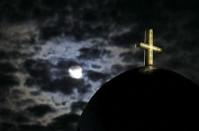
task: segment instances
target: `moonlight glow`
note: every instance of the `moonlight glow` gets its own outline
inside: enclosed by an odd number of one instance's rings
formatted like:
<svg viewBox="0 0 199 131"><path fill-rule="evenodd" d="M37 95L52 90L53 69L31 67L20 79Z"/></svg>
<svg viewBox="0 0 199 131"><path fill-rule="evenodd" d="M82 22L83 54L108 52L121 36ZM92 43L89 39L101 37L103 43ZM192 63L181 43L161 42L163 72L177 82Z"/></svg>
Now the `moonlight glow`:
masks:
<svg viewBox="0 0 199 131"><path fill-rule="evenodd" d="M83 73L81 72L83 72L82 67L78 66L71 66L68 70L69 74L72 78L79 79L81 79L83 77Z"/></svg>

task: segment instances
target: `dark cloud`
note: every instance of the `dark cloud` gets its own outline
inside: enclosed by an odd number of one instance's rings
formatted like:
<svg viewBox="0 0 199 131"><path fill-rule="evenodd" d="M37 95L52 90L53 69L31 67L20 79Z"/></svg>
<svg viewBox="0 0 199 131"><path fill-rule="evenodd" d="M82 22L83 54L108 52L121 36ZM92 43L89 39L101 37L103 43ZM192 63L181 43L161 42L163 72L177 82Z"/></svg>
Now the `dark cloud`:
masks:
<svg viewBox="0 0 199 131"><path fill-rule="evenodd" d="M159 1L147 2L142 0L136 1L128 1L116 0L114 1L106 0L95 2L88 0L83 2L77 1L63 1L55 2L50 0L50 2L36 0L33 2L28 3L22 0L19 2L1 2L1 12L5 12L0 14L1 18L7 19L7 21L17 21L34 20L36 19L39 23L41 31L41 38L48 39L52 37L64 34L68 36L73 36L78 39L87 38L97 36L102 36L106 38L111 29L112 31L112 25L115 25L114 29L121 25L130 25L134 23L139 23L139 28L130 33L125 33L120 36L116 35L115 37L111 38L118 46L129 46L129 40L138 41L140 37L145 28L150 26L153 27L158 27L165 28L167 24L171 14L177 11L182 11L182 9L191 10L195 10L198 8L189 8L196 4L192 1L187 4L180 1L178 2L171 2ZM150 12L145 9L151 6Z"/></svg>
<svg viewBox="0 0 199 131"><path fill-rule="evenodd" d="M182 65L184 65L184 61L182 61L182 59L178 56L176 56L171 59L173 60L168 62L170 63L166 64L170 67L177 68L181 66Z"/></svg>
<svg viewBox="0 0 199 131"><path fill-rule="evenodd" d="M0 108L0 117L1 121L7 122L6 121L10 122L9 121L14 123L18 122L16 123L27 123L31 120L26 116L26 113L24 112L16 112L16 111L5 108Z"/></svg>
<svg viewBox="0 0 199 131"><path fill-rule="evenodd" d="M132 63L136 61L140 61L143 60L144 56L143 52L145 51L141 51L134 53L130 51L128 52L122 53L118 56L122 57L122 61L128 63Z"/></svg>
<svg viewBox="0 0 199 131"><path fill-rule="evenodd" d="M38 85L40 83L39 80L37 80L33 78L27 78L25 84L26 85L29 87L31 87L35 85Z"/></svg>
<svg viewBox="0 0 199 131"><path fill-rule="evenodd" d="M51 65L48 61L44 60L37 60L29 59L25 61L24 66L24 67L30 75L29 79L28 77L25 84L29 86L35 85L39 85L40 86L46 84L50 81L50 69Z"/></svg>
<svg viewBox="0 0 199 131"><path fill-rule="evenodd" d="M111 54L111 52L109 50L97 48L82 48L78 51L80 51L80 55L79 58L82 59L89 60L87 59L93 60L97 58L99 58L103 56L107 56Z"/></svg>
<svg viewBox="0 0 199 131"><path fill-rule="evenodd" d="M32 77L36 78L41 80L41 79L45 80L49 80L50 70L51 65L48 61L44 60L37 60L29 59L25 61L24 66L25 68Z"/></svg>
<svg viewBox="0 0 199 131"><path fill-rule="evenodd" d="M73 89L82 87L84 84L84 80L80 79L74 79L70 77L66 77L68 76L64 77L60 79L56 79L52 81L51 81L46 85L45 85L41 88L45 91L55 92L59 91L63 93L68 94L72 93Z"/></svg>
<svg viewBox="0 0 199 131"><path fill-rule="evenodd" d="M18 99L15 98L15 94L13 93L13 96L10 97L14 100L18 100L15 103L17 107L23 107L23 106L27 106L27 105L33 105L33 104L36 104L35 100L30 98L29 99L24 99L22 100L20 98L23 98L19 96ZM14 97L13 97L14 96Z"/></svg>
<svg viewBox="0 0 199 131"><path fill-rule="evenodd" d="M98 69L102 68L101 65L94 64L90 65L93 67L91 68Z"/></svg>
<svg viewBox="0 0 199 131"><path fill-rule="evenodd" d="M0 73L7 73L5 74L10 73L14 73L18 70L17 69L13 64L7 62L5 63L0 63Z"/></svg>
<svg viewBox="0 0 199 131"><path fill-rule="evenodd" d="M133 29L129 28L128 27L129 31L124 32L120 33L122 31L118 30L115 34L110 36L109 39L110 43L112 43L114 45L119 46L117 47L131 48L133 44L135 44L139 41L143 39L143 33L141 33L140 29L135 26Z"/></svg>
<svg viewBox="0 0 199 131"><path fill-rule="evenodd" d="M113 65L112 64L111 71L114 75L115 74L119 73L123 71L124 71L124 66L117 64Z"/></svg>
<svg viewBox="0 0 199 131"><path fill-rule="evenodd" d="M34 105L36 106L28 107L26 110L32 114L30 115L33 115L35 117L41 117L45 115L50 112L54 112L54 109L48 105Z"/></svg>
<svg viewBox="0 0 199 131"><path fill-rule="evenodd" d="M6 88L15 86L19 85L19 81L18 78L13 75L7 75L0 73L0 81L1 79L0 84L0 89L5 88L6 86Z"/></svg>
<svg viewBox="0 0 199 131"><path fill-rule="evenodd" d="M90 80L91 78L92 81L105 80L108 78L109 78L110 74L99 72L94 71L90 70L87 72L87 74Z"/></svg>
<svg viewBox="0 0 199 131"><path fill-rule="evenodd" d="M0 102L5 102L7 98L8 95L9 97L11 89L15 86L18 86L19 85L19 81L17 77L11 74L4 74L0 73Z"/></svg>
<svg viewBox="0 0 199 131"><path fill-rule="evenodd" d="M85 93L89 92L90 88L92 88L91 84L86 84L86 81L83 87L82 85L82 87L78 88L78 92L81 94L85 94Z"/></svg>
<svg viewBox="0 0 199 131"><path fill-rule="evenodd" d="M11 96L12 99L16 99L15 100L20 98L25 94L23 90L17 89L12 89L11 92L12 95Z"/></svg>
<svg viewBox="0 0 199 131"><path fill-rule="evenodd" d="M45 24L41 27L40 32L41 30L40 38L45 40L49 40L47 39L54 37L61 35L64 31L65 28L63 28L64 24L64 22L61 26L60 23L61 25L60 21L57 21L53 22L53 24Z"/></svg>
<svg viewBox="0 0 199 131"><path fill-rule="evenodd" d="M79 115L73 114L66 114L64 115L63 115L54 119L52 123L48 126L50 128L48 129L55 130L63 130L72 131L76 131L78 121L80 117Z"/></svg>
<svg viewBox="0 0 199 131"><path fill-rule="evenodd" d="M32 91L31 94L33 96L37 96L41 94L41 92L39 91Z"/></svg>
<svg viewBox="0 0 199 131"><path fill-rule="evenodd" d="M130 65L126 65L124 66L125 70L124 71L130 70L136 68L140 67L140 66L129 64Z"/></svg>
<svg viewBox="0 0 199 131"><path fill-rule="evenodd" d="M37 78L32 79L32 78L27 80L26 83L29 86L38 85L40 89L44 91L55 92L61 92L67 94L68 94L72 93L73 89L77 88L81 88L84 84L84 81L82 80L73 79L73 78L65 76L65 77L58 79L48 81L50 80L40 80L42 81L35 79Z"/></svg>
<svg viewBox="0 0 199 131"><path fill-rule="evenodd" d="M137 65L129 64L124 65L114 64L116 65L112 65L111 70L112 73L117 76L118 75L122 73L131 69L139 67Z"/></svg>
<svg viewBox="0 0 199 131"><path fill-rule="evenodd" d="M72 108L72 112L82 111L85 107L87 103L83 101L80 101L72 103L71 110Z"/></svg>
<svg viewBox="0 0 199 131"><path fill-rule="evenodd" d="M43 126L39 124L21 124L17 126L13 125L15 124L5 123L1 123L0 125L0 129L2 129L4 131L58 131L56 130L63 131L76 131L77 129L77 123L79 119L79 115L73 114L68 114L55 118L53 122L47 126Z"/></svg>
<svg viewBox="0 0 199 131"><path fill-rule="evenodd" d="M0 49L0 59L3 60L16 59L23 58L27 55L25 54L23 54L18 51L8 51Z"/></svg>
<svg viewBox="0 0 199 131"><path fill-rule="evenodd" d="M14 130L5 130L6 131L59 131L57 130L62 131L75 131L77 130L77 126L76 126L79 119L79 115L73 114L68 114L55 118L53 122L47 126L43 126L39 124L34 124L30 125L26 124L22 124L18 126L17 127L18 130L15 130L14 129L16 129L14 125L13 127L13 124L2 124L2 129L13 129ZM1 128L1 124L0 126ZM9 127L10 125L10 128Z"/></svg>
<svg viewBox="0 0 199 131"><path fill-rule="evenodd" d="M12 123L4 122L5 123L0 123L0 130L3 131L18 131L18 129L16 125Z"/></svg>
<svg viewBox="0 0 199 131"><path fill-rule="evenodd" d="M39 124L30 124L32 125L28 124L30 125L26 124L22 124L18 126L17 126L19 131L52 131L46 127Z"/></svg>
<svg viewBox="0 0 199 131"><path fill-rule="evenodd" d="M47 39L53 36L56 36L64 33L66 35L72 35L76 37L74 38L80 39L93 36L97 36L104 35L99 32L106 32L111 22L109 15L114 13L117 9L111 10L110 9L115 6L115 2L105 1L101 1L96 3L89 0L83 2L77 1L63 1L55 2L50 0L46 1L35 0L34 2L28 2L21 0L18 2L4 2L6 1L1 2L1 9L0 11L5 13L0 13L1 18L4 18L6 21L15 22L33 19L39 21L41 29L41 38ZM53 24L49 23L46 19L56 17L54 16L58 17L53 22ZM116 16L116 14L113 15Z"/></svg>
<svg viewBox="0 0 199 131"><path fill-rule="evenodd" d="M0 123L0 129L3 131L59 131L57 130L62 131L76 131L77 129L77 124L80 117L79 115L73 114L66 114L64 115L63 115L54 119L52 123L47 126L43 126L39 124L21 124L16 126L15 124L11 123Z"/></svg>
<svg viewBox="0 0 199 131"><path fill-rule="evenodd" d="M74 60L69 60L71 59L68 60L64 59L60 59L57 64L56 66L57 68L65 70L71 67L72 66L76 66L81 64L79 63L78 62Z"/></svg>

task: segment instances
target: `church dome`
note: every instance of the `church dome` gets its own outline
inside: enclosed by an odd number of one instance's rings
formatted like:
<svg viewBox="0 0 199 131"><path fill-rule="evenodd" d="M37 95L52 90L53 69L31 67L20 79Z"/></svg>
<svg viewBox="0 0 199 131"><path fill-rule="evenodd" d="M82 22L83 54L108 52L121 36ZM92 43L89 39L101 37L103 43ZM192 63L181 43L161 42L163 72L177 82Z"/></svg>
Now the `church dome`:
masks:
<svg viewBox="0 0 199 131"><path fill-rule="evenodd" d="M199 99L199 87L190 80L183 76L177 73L164 69L157 68L155 69L150 69L146 67L139 68L133 69L123 73L103 85L92 98L85 109L81 117L79 124L79 131L136 131L144 129L150 129L162 131L163 130L179 129L188 130L191 128L198 128L199 118L199 109L198 105Z"/></svg>

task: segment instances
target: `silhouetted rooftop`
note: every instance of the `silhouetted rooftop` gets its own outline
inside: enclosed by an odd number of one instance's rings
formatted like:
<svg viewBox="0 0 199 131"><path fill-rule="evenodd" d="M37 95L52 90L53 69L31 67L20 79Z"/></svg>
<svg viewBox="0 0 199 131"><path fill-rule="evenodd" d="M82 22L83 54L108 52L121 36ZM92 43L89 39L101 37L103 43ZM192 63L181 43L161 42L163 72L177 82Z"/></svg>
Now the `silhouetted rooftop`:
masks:
<svg viewBox="0 0 199 131"><path fill-rule="evenodd" d="M190 80L179 74L165 69L159 69L159 68L150 70L147 68L143 67L141 68L136 68L119 75L119 76L104 84L95 95L91 99L82 115L79 125L79 130L82 131L131 131L143 129L163 130L172 129L179 129L190 130L190 128L198 128L198 120L199 116L198 112L199 110L198 106L199 94L199 87Z"/></svg>

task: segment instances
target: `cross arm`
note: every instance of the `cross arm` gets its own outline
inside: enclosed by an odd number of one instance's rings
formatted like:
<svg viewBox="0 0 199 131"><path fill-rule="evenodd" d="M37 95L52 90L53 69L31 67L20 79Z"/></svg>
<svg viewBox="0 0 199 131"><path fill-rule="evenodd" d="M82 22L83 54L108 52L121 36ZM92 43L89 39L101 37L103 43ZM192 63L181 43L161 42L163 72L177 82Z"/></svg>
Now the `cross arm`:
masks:
<svg viewBox="0 0 199 131"><path fill-rule="evenodd" d="M140 45L139 46L145 49L151 49L157 52L161 52L163 50L160 48L155 46L151 46L144 43L140 43Z"/></svg>

